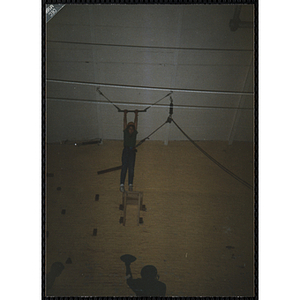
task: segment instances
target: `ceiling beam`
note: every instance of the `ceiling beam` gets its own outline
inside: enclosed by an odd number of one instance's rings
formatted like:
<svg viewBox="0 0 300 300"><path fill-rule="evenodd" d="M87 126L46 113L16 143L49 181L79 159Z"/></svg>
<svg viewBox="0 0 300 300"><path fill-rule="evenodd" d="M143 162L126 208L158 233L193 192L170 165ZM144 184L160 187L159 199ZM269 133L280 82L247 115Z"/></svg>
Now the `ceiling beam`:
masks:
<svg viewBox="0 0 300 300"><path fill-rule="evenodd" d="M51 78L45 80L49 81L47 82L62 83L73 84L91 86L117 88L131 89L142 90L147 90L166 91L190 93L214 94L229 95L251 95L255 94L253 92L231 91L209 90L184 89L176 88L157 87L137 86L130 85L112 84L98 83L92 82L72 81L68 80L56 79L49 79Z"/></svg>

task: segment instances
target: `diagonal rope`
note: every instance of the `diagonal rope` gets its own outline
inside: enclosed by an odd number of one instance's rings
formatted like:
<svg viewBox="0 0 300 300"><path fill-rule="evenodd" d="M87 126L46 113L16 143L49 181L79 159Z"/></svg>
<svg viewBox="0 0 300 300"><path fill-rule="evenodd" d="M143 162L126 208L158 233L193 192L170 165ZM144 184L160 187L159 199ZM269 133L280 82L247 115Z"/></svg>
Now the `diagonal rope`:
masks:
<svg viewBox="0 0 300 300"><path fill-rule="evenodd" d="M117 106L107 97L103 94L99 87L98 86L97 90L99 93L101 95L106 99L113 105L117 108L118 112L119 112L122 110Z"/></svg>
<svg viewBox="0 0 300 300"><path fill-rule="evenodd" d="M250 189L253 189L253 186L252 186L248 183L239 177L224 166L215 159L204 150L191 139L179 126L176 122L172 119L173 122L180 131L187 137L189 141L191 141L193 145L197 147L201 152L213 162L223 170L235 179Z"/></svg>
<svg viewBox="0 0 300 300"><path fill-rule="evenodd" d="M145 138L138 143L135 147L136 148L138 147L148 139L151 137L149 136L151 136L166 124L168 121L165 121L165 122L150 134Z"/></svg>
<svg viewBox="0 0 300 300"><path fill-rule="evenodd" d="M162 100L164 99L173 93L172 91L165 96L154 103L150 105L150 106L145 109L146 111L150 108L158 103Z"/></svg>
<svg viewBox="0 0 300 300"><path fill-rule="evenodd" d="M96 90L98 91L98 93L111 103L113 105L117 108L118 112L122 112L122 110L116 105L106 96L103 93L100 89L99 86ZM166 95L162 98L158 100L154 103L147 107L142 111L140 112L145 112L150 108L158 103L173 93L172 91Z"/></svg>

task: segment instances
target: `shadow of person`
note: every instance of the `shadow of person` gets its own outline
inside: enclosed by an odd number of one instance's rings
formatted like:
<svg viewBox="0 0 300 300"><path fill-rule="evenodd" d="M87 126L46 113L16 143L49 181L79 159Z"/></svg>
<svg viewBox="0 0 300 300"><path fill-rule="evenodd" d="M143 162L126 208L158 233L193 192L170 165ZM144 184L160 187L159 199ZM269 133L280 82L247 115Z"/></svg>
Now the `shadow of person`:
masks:
<svg viewBox="0 0 300 300"><path fill-rule="evenodd" d="M61 274L64 268L64 265L60 262L56 262L52 264L50 271L47 275L46 279L47 281L47 290L50 290L52 288L56 278L57 277Z"/></svg>
<svg viewBox="0 0 300 300"><path fill-rule="evenodd" d="M126 270L126 277L128 286L132 289L137 296L146 296L150 297L157 296L165 296L166 292L166 286L164 282L159 281L159 276L158 276L156 267L152 265L147 265L142 268L141 273L141 278L133 279L130 267L131 263L137 259L133 256L127 254L122 256L121 257L121 261L125 262Z"/></svg>

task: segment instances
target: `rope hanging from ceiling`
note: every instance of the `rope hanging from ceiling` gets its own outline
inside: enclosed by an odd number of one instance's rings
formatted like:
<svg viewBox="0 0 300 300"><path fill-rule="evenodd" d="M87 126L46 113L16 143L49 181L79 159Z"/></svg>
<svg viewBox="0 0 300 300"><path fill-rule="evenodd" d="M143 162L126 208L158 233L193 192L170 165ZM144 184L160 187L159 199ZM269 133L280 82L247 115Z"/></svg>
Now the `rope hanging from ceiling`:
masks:
<svg viewBox="0 0 300 300"><path fill-rule="evenodd" d="M199 150L208 158L219 167L224 171L235 179L237 180L248 188L253 190L253 186L252 186L248 183L232 172L220 163L210 155L204 150L183 131L176 122L172 119L172 121L175 125L188 139L195 147Z"/></svg>
<svg viewBox="0 0 300 300"><path fill-rule="evenodd" d="M163 127L166 123L171 123L172 121L175 125L190 142L199 150L209 159L225 172L251 190L253 189L253 186L251 185L224 166L215 159L210 155L185 133L181 127L175 122L172 116L173 114L173 100L171 96L170 99L170 104L169 115L166 121L146 137L143 139L137 144L135 148L139 147L141 145L148 139L156 132ZM109 172L121 169L122 167L123 166L119 166L117 167L116 167L100 171L97 171L98 175Z"/></svg>

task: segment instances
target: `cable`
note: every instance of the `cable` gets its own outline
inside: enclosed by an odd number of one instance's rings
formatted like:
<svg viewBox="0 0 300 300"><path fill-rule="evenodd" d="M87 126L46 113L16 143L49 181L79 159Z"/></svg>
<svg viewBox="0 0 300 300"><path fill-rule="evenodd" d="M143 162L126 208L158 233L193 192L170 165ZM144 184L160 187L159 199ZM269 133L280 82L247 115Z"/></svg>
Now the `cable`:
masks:
<svg viewBox="0 0 300 300"><path fill-rule="evenodd" d="M136 148L143 144L147 139L161 128L168 122L166 120L163 124L156 129L150 134L139 142L135 147ZM119 166L103 170L97 172L98 175L103 174L105 173L114 171L119 170L123 167L121 166L123 165Z"/></svg>
<svg viewBox="0 0 300 300"><path fill-rule="evenodd" d="M229 107L223 106L202 106L198 105L198 106L193 105L187 106L189 105L174 105L173 107L177 109L190 109L195 110L208 109L235 110L253 110L253 107L237 107L227 106ZM85 99L63 98L47 97L48 102L49 101L63 101L68 102L66 101L74 102L87 103L96 104L109 105L111 104L105 101L104 101ZM114 101L114 103L116 103L119 105L136 106L134 107L139 106L143 107L147 105L149 105L149 103L142 104L138 103L130 102L118 102ZM163 108L169 108L169 104L150 104L150 107Z"/></svg>
<svg viewBox="0 0 300 300"><path fill-rule="evenodd" d="M150 137L167 123L173 122L176 126L192 143L195 146L207 157L224 171L235 179L237 180L248 188L252 190L253 188L251 185L239 177L224 166L211 156L204 150L191 139L179 126L172 118L170 115L167 120L150 134L139 142L135 147L136 148L143 144L146 140L150 138ZM118 166L118 167L111 168L97 172L98 175L101 174L109 172L118 170L122 168L122 166Z"/></svg>
<svg viewBox="0 0 300 300"><path fill-rule="evenodd" d="M147 110L158 103L159 102L167 97L173 93L172 91L165 96L154 103L145 109L146 110Z"/></svg>
<svg viewBox="0 0 300 300"><path fill-rule="evenodd" d="M250 184L245 181L232 172L221 164L198 145L185 133L173 119L171 119L178 129L187 137L189 141L191 141L193 145L197 147L201 152L213 162L223 170L231 176L247 187L252 190L254 188Z"/></svg>
<svg viewBox="0 0 300 300"><path fill-rule="evenodd" d="M111 44L97 43L77 42L63 41L59 41L49 40L46 42L51 43L72 44L82 45L97 46L117 47L130 48L158 49L169 50L174 50L195 51L213 51L234 52L253 52L253 50L251 49L226 49L206 48L189 48L185 47L179 48L181 47L172 47L152 46L132 45Z"/></svg>
<svg viewBox="0 0 300 300"><path fill-rule="evenodd" d="M166 91L170 91L170 90L178 92L196 93L211 94L232 95L253 95L253 92L228 91L224 91L202 90L186 89L172 88L156 87L138 86L129 85L113 84L107 84L88 82L73 81L65 80L49 79L48 77L47 81L49 82L64 83L81 85L100 86L110 87L117 88L134 89L147 90Z"/></svg>
<svg viewBox="0 0 300 300"><path fill-rule="evenodd" d="M253 187L245 181L229 170L212 157L205 151L192 140L179 126L172 118L173 110L173 101L171 96L170 110L170 114L167 120L160 126L149 135L145 138L140 141L135 147L136 148L140 146L142 144L167 123L169 123L173 122L177 127L194 145L205 155L212 161L222 169L234 178L246 186L251 189L253 189ZM99 87L98 86L97 90L99 93L113 105L117 108L118 112L123 111L111 101L101 92ZM119 170L121 166L117 166L119 167L116 167L101 171L98 171L98 174L102 174L108 172L116 170ZM151 107L171 94L172 94L172 90L171 92L148 107L143 111L146 111Z"/></svg>
<svg viewBox="0 0 300 300"><path fill-rule="evenodd" d="M101 95L106 99L113 105L117 108L118 112L119 112L122 110L117 106L101 92L100 88L95 89L98 91L100 95Z"/></svg>
<svg viewBox="0 0 300 300"><path fill-rule="evenodd" d="M135 147L136 148L138 147L148 139L152 135L167 123L171 123L173 120L173 122L177 127L194 145L205 155L212 161L222 169L234 178L243 184L250 189L253 189L253 187L245 181L243 180L225 167L212 157L205 151L192 140L179 126L172 118L172 114L170 114L167 120L160 126L149 135L138 143ZM117 108L118 112L123 111L111 101L101 92L99 87L98 86L97 90L99 93L113 105ZM116 167L101 171L98 171L98 174L100 174L120 169L120 166ZM173 92L171 92L165 96L154 103L148 107L143 111L145 111L165 98L171 94ZM170 112L172 111L173 113L173 102L171 97Z"/></svg>
<svg viewBox="0 0 300 300"><path fill-rule="evenodd" d="M168 120L166 121L160 126L149 135L138 143L135 147L136 148L140 146L140 145L146 141L146 139L150 139L148 138L161 128L168 122Z"/></svg>

